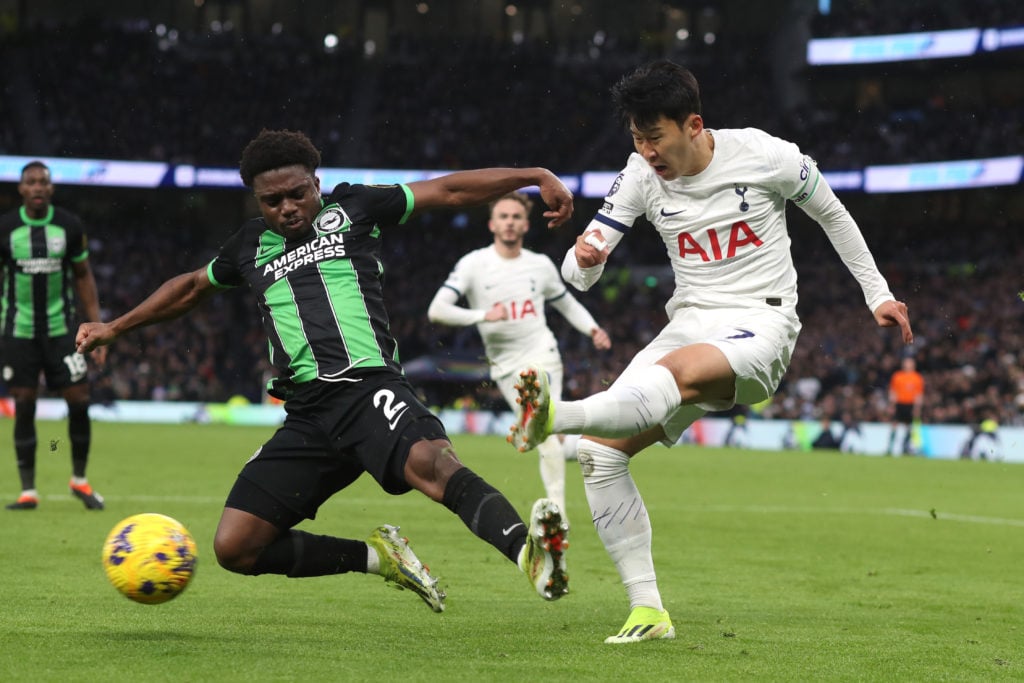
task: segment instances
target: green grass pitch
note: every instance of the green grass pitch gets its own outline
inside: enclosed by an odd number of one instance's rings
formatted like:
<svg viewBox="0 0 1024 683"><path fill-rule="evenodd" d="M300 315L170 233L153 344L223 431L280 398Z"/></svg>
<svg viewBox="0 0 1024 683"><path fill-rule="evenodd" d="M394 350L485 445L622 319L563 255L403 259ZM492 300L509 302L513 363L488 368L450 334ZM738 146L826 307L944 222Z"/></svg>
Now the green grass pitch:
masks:
<svg viewBox="0 0 1024 683"><path fill-rule="evenodd" d="M590 523L579 468L569 462L570 594L559 602L544 603L512 564L468 532L454 515L417 493L388 497L367 477L327 503L307 530L362 539L379 523L397 524L449 592L447 612L435 615L413 594L389 589L378 576L351 575L295 580L275 576L241 577L218 568L211 540L227 492L241 466L272 430L208 425L171 426L94 424L91 481L107 498L107 510L92 513L68 495L69 451L64 422L39 422L38 485L43 501L36 512L0 511L0 680L13 681L793 681L1024 681L1024 466L1009 464L858 457L833 453L763 452L690 447L649 449L632 466L654 522L654 551L662 594L678 632L676 640L617 647L602 644L629 612L624 590ZM168 513L190 528L199 546L198 572L184 594L162 606L138 605L120 596L106 581L99 556L104 537L118 520L138 512ZM462 437L454 440L461 459L508 495L524 515L541 490L535 454L519 455L499 437ZM18 490L9 419L0 424L0 445L8 460L0 470L0 493L8 503Z"/></svg>

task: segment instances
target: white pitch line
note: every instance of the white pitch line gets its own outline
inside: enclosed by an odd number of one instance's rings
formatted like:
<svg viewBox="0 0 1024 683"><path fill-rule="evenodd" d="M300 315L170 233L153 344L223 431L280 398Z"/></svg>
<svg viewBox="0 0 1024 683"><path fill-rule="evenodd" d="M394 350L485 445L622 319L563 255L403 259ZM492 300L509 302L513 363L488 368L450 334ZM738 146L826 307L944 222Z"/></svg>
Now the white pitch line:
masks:
<svg viewBox="0 0 1024 683"><path fill-rule="evenodd" d="M802 506L751 506L709 505L676 508L689 513L709 512L714 513L800 514L874 515L928 519L933 518L931 511L924 510L893 508L831 508ZM225 496L149 495L132 494L104 497L107 502L120 501L148 503L224 504ZM948 521L1024 528L1024 520L935 511L935 521ZM79 502L69 495L51 494L40 497L46 501ZM373 500L365 497L353 498L346 498L341 499L350 503L369 503Z"/></svg>
<svg viewBox="0 0 1024 683"><path fill-rule="evenodd" d="M1024 527L1024 520L953 513L936 511L933 518L931 511L925 510L890 508L875 509L869 508L834 508L778 506L744 506L711 505L699 507L685 507L686 512L761 513L784 514L809 514L874 515L911 517L981 524L1020 527Z"/></svg>
<svg viewBox="0 0 1024 683"><path fill-rule="evenodd" d="M971 523L1024 527L1024 520L978 516L953 513L949 513L936 511L935 518L939 520L946 520ZM889 509L884 509L883 514L899 516L907 516L928 518L932 517L931 513L919 510Z"/></svg>

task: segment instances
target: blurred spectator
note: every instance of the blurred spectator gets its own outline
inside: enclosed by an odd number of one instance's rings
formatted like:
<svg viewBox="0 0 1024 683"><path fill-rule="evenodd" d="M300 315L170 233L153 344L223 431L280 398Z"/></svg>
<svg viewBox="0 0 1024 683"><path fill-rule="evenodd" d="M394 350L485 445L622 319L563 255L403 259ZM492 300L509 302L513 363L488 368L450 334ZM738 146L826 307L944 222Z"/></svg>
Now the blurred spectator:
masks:
<svg viewBox="0 0 1024 683"><path fill-rule="evenodd" d="M836 436L833 431L833 427L830 418L824 417L821 421L821 431L817 437L813 440L812 445L813 449L830 450L838 450L842 440Z"/></svg>

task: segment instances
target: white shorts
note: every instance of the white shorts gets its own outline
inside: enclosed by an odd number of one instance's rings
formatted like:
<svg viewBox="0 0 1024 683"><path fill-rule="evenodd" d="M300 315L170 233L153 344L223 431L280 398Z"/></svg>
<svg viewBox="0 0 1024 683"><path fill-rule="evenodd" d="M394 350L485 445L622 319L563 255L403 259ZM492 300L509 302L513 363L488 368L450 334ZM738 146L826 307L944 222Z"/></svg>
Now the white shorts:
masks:
<svg viewBox="0 0 1024 683"><path fill-rule="evenodd" d="M801 326L796 316L790 317L781 310L740 308L736 309L705 309L685 307L677 310L667 326L643 349L636 355L614 384L627 381L633 371L650 366L670 352L697 343L711 344L723 352L736 375L735 394L732 400L711 401L695 405L684 405L672 412L662 424L668 445L674 444L689 425L709 411L728 410L737 404L748 405L760 402L773 395L789 365Z"/></svg>
<svg viewBox="0 0 1024 683"><path fill-rule="evenodd" d="M518 393L513 386L520 381L519 373L525 366L521 369L492 379L513 411L516 409ZM556 399L560 399L562 395L563 369L561 362L555 364L546 364L542 366L548 375L551 396Z"/></svg>

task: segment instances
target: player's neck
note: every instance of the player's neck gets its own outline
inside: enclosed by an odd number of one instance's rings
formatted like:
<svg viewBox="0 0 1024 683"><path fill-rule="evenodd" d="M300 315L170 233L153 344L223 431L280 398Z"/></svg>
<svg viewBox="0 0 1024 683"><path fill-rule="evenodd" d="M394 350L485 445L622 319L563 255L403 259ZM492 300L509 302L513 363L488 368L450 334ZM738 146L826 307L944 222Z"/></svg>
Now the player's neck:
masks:
<svg viewBox="0 0 1024 683"><path fill-rule="evenodd" d="M507 259L513 259L519 257L522 251L522 242L517 242L513 244L508 244L496 239L493 246L500 257Z"/></svg>
<svg viewBox="0 0 1024 683"><path fill-rule="evenodd" d="M714 155L715 141L713 134L705 128L697 141L696 150L697 152L695 165L691 172L685 175L695 175L704 171L710 164Z"/></svg>
<svg viewBox="0 0 1024 683"><path fill-rule="evenodd" d="M24 212L30 219L37 220L45 218L50 210L50 205L48 204L42 207L42 209L34 209L26 205L23 205Z"/></svg>

